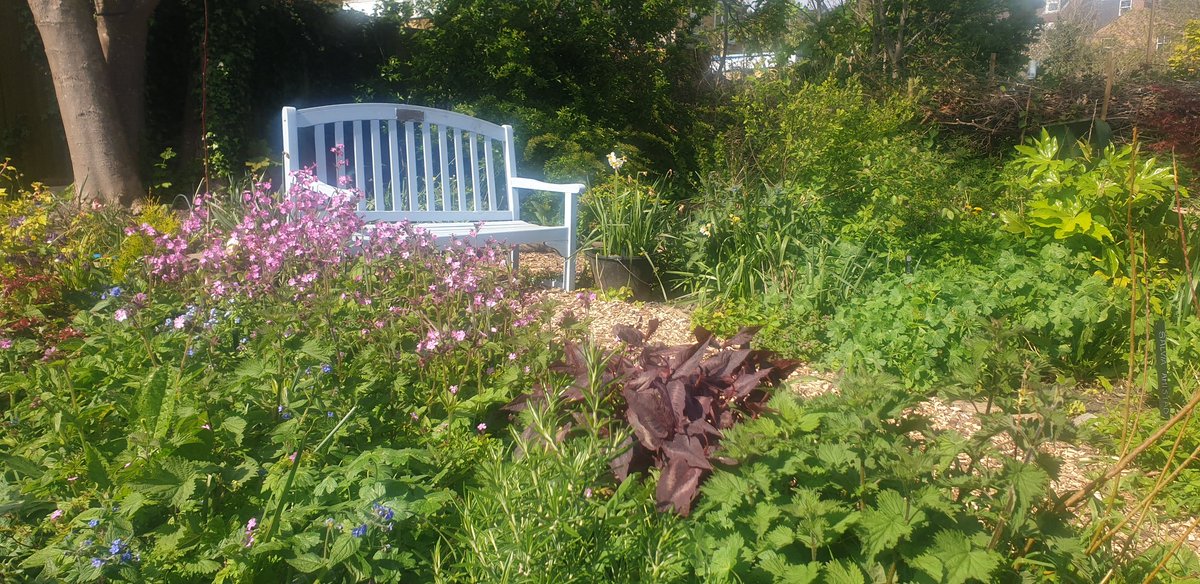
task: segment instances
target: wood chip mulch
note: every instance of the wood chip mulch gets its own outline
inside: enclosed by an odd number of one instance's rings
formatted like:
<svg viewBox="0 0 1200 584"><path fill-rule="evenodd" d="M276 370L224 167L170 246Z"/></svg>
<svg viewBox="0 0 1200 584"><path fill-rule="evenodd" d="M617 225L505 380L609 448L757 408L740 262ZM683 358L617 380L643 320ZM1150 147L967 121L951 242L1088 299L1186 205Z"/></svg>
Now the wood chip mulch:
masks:
<svg viewBox="0 0 1200 584"><path fill-rule="evenodd" d="M577 281L580 291L568 293L558 289L539 290L536 294L555 303L555 323L569 313L587 324L593 338L604 346L613 347L619 342L613 331L617 324L631 325L643 331L652 318L661 322L652 341L671 345L695 342L690 310L686 305L652 302L628 302L598 299L585 286L591 285L591 277L585 262L577 262ZM1089 445L1054 442L1044 446L1044 450L1063 460L1059 475L1051 484L1059 495L1075 492L1115 461L1116 457L1104 453ZM938 397L932 397L916 407L916 412L929 418L935 430L952 430L968 437L980 428L979 405L963 401L948 402ZM1200 555L1200 529L1192 530L1192 519L1157 521L1151 511L1148 521L1140 527L1138 536L1131 538L1134 548L1143 549L1155 542L1173 543L1182 539L1189 548ZM786 381L790 389L805 398L839 392L837 375L802 366ZM545 282L561 277L563 263L559 256L534 248L521 252L520 271L531 278ZM1001 452L1020 453L1010 439L1003 435L992 441ZM1123 492L1127 508L1137 503L1129 492Z"/></svg>

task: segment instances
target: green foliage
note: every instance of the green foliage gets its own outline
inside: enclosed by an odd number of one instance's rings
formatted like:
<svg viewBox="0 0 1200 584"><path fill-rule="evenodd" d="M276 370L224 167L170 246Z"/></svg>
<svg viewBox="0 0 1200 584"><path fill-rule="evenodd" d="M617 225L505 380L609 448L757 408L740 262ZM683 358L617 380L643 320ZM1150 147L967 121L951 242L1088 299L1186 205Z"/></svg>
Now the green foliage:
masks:
<svg viewBox="0 0 1200 584"><path fill-rule="evenodd" d="M6 158L0 165L0 261L0 275L11 275L17 272L21 263L42 262L53 253L46 241L51 219L50 215L60 202L51 191L38 182L27 187L23 184L21 175Z"/></svg>
<svg viewBox="0 0 1200 584"><path fill-rule="evenodd" d="M1041 62L1041 74L1051 82L1069 81L1096 74L1100 71L1101 54L1091 42L1092 23L1063 18L1056 22L1053 28L1045 27L1042 32L1042 39L1035 53Z"/></svg>
<svg viewBox="0 0 1200 584"><path fill-rule="evenodd" d="M578 180L603 169L603 155L615 146L661 172L673 168L681 172L692 168L692 146L685 140L693 123L699 75L702 71L691 28L703 4L692 0L674 0L642 4L615 2L505 2L470 0L440 0L429 4L430 25L413 32L415 51L395 57L381 68L382 86L378 93L398 96L402 101L467 106L480 117L514 124L526 147L527 168L541 169L548 178Z"/></svg>
<svg viewBox="0 0 1200 584"><path fill-rule="evenodd" d="M1062 415L1034 422L998 417L975 437L935 430L911 409L918 399L895 385L879 380L861 380L843 386L844 394L803 402L783 393L769 403L773 413L727 431L724 452L739 464L716 472L703 489L694 559L702 581L877 582L1014 582L1045 578L1066 582L1091 582L1104 574L1111 559L1084 556L1085 537L1070 526L1070 515L1052 511L1045 503L1057 464L1049 457L1033 455L1038 444L1059 434ZM998 434L1030 438L1017 441L1026 456L1012 459L996 452L986 438ZM1032 406L1039 413L1052 412L1053 402ZM979 464L991 455L1003 464Z"/></svg>
<svg viewBox="0 0 1200 584"><path fill-rule="evenodd" d="M1161 492L1154 497L1154 508L1167 517L1188 516L1194 512L1192 503L1200 496L1200 470L1193 461L1179 469L1180 464L1191 456L1200 454L1200 427L1191 419L1172 428L1136 460L1141 472L1129 477L1137 493L1147 493L1163 480L1163 468L1169 474L1178 471L1178 477L1164 485ZM1168 397L1167 412L1172 415L1187 402L1200 380L1200 317L1188 315L1177 323L1170 323L1167 328L1167 349L1168 377L1172 390ZM1124 435L1128 443L1139 444L1164 424L1160 408L1148 407L1127 418L1115 410L1100 416L1092 426L1097 434L1093 441L1109 452L1116 454L1122 450L1121 440ZM1157 379L1152 365L1150 370L1139 375L1135 383L1146 384L1151 395L1158 395Z"/></svg>
<svg viewBox="0 0 1200 584"><path fill-rule="evenodd" d="M494 446L478 424L502 425L495 408L544 373L553 355L540 307L524 304L520 289L508 288L496 306L472 312L470 295L452 294L422 307L435 274L420 263L392 257L387 279L377 277L387 266L358 257L320 275L312 294L303 299L276 296L211 298L194 278L182 284L146 278L142 260L131 255L123 286L112 286L109 257L123 257L134 234L121 239L122 223L138 232L143 218L87 213L72 216L58 243L69 260L78 248L89 250L80 281L102 283L103 296L84 295L53 318L68 319L71 334L12 335L5 312L0 331L0 398L6 416L0 434L3 467L0 473L0 572L24 579L200 582L266 580L379 581L432 578L439 543L459 525L455 501L473 478L477 461ZM489 289L513 284L506 269L480 264L471 276ZM242 197L227 195L210 200L212 222L235 221L249 210L222 203ZM431 329L450 326L472 330L471 340L448 333L436 350L416 348ZM46 311L46 303L21 294L2 306ZM69 261L45 264L64 274L74 273ZM57 306L58 288L36 294ZM63 287L65 276L37 283ZM170 218L152 210L151 222Z"/></svg>
<svg viewBox="0 0 1200 584"><path fill-rule="evenodd" d="M703 267L717 291L712 299L698 307L693 314L693 322L724 336L732 335L742 326L762 326L756 338L763 347L789 357L814 359L825 350L827 321L848 298L857 296L883 267L878 257L860 246L843 241L820 240L795 248L795 257L776 260L755 245L767 237L754 233L748 226L711 223L711 238L718 247L713 255L719 260L710 267L698 261L695 266ZM747 271L747 260L761 262ZM779 231L790 242L789 231ZM750 210L746 216L755 217L759 214Z"/></svg>
<svg viewBox="0 0 1200 584"><path fill-rule="evenodd" d="M146 65L147 130L143 170L161 201L168 202L176 195L191 196L201 174L200 159L206 155L213 178L234 180L244 171L243 162L264 157L278 158L279 107L284 104L302 107L353 101L356 93L372 79L387 55L403 54L412 49L401 28L388 18L375 19L340 8L340 4L317 0L178 0L159 4L150 23ZM199 152L202 101L209 151ZM207 53L207 95L202 99L200 81L204 49ZM166 161L157 154L167 149L180 155Z"/></svg>
<svg viewBox="0 0 1200 584"><path fill-rule="evenodd" d="M824 349L825 318L808 304L808 298L801 296L795 298L774 293L770 293L757 297L716 300L700 306L692 314L692 325L703 327L722 337L732 336L742 327L759 327L755 342L760 346L788 358L813 359L821 355Z"/></svg>
<svg viewBox="0 0 1200 584"><path fill-rule="evenodd" d="M1120 148L1110 147L1098 153L1085 143L1079 143L1079 156L1070 156L1058 141L1043 130L1041 138L1016 148L1020 154L1006 169L1006 185L1023 204L1020 210L1002 213L1006 231L1027 236L1037 242L1062 241L1076 250L1092 254L1098 272L1118 287L1130 287L1130 234L1135 235L1136 255L1149 254L1144 266L1137 266L1139 285L1149 288L1156 311L1162 313L1161 297L1173 291L1175 274L1171 264L1177 263L1178 237L1177 218L1173 213L1177 183L1170 167L1160 164L1154 158L1140 159L1136 144ZM1187 191L1179 186L1178 195L1186 200Z"/></svg>
<svg viewBox="0 0 1200 584"><path fill-rule="evenodd" d="M858 302L840 308L829 326L830 352L824 359L832 366L891 372L913 387L928 387L943 380L952 369L971 362L973 351L968 340L986 331L992 321L999 320L1015 330L1053 366L1081 374L1100 372L1120 359L1128 300L1123 289L1111 287L1104 279L1091 274L1089 254L1071 251L1061 244L1052 243L1030 254L1005 250L983 265L956 259L919 267L913 274L887 275L872 283Z"/></svg>
<svg viewBox="0 0 1200 584"><path fill-rule="evenodd" d="M677 582L687 570L683 526L673 515L656 513L653 502L653 484L634 474L615 482L607 462L620 454L629 431L618 422L614 395L604 384L610 381L599 366L607 356L595 348L585 351L591 361L587 374L599 383L586 383L534 401L523 413L525 431L512 430L512 447L492 447L482 460L477 484L467 491L459 507L463 526L454 534L452 568L444 574L465 582ZM564 415L562 405L569 400L579 403L573 416Z"/></svg>
<svg viewBox="0 0 1200 584"><path fill-rule="evenodd" d="M621 174L619 170L620 164L614 164L614 172L602 182L591 187L581 199L581 221L584 225L585 241L592 242L597 252L603 255L652 258L660 252L670 217L669 210L659 192L662 183L645 184L643 176L631 174Z"/></svg>
<svg viewBox="0 0 1200 584"><path fill-rule="evenodd" d="M1200 78L1200 20L1190 20L1185 26L1182 37L1174 49L1169 61L1169 65L1174 74L1181 78L1188 79Z"/></svg>
<svg viewBox="0 0 1200 584"><path fill-rule="evenodd" d="M937 84L961 82L964 78L983 77L992 67L993 59L997 76L1017 72L1027 63L1026 50L1034 38L1041 23L1037 13L1039 3L1025 0L967 0L956 2L943 2L939 0L874 0L842 3L816 22L809 53L812 62L808 68L823 74L829 72L861 74L879 84L901 84L910 79L921 78Z"/></svg>
<svg viewBox="0 0 1200 584"><path fill-rule="evenodd" d="M880 99L870 98L858 82L799 83L785 79L768 79L749 83L734 102L739 122L719 138L718 159L710 164L731 190L746 190L741 198L764 197L762 204L771 204L773 199L790 199L778 208L784 222L797 213L803 213L806 231L831 236L837 233L898 257L946 247L972 237L978 219L990 205L983 167L967 162L960 151L936 146L933 134L913 123L917 112L914 100L895 95ZM750 223L749 229L758 229L760 224ZM767 194L758 195L765 184Z"/></svg>

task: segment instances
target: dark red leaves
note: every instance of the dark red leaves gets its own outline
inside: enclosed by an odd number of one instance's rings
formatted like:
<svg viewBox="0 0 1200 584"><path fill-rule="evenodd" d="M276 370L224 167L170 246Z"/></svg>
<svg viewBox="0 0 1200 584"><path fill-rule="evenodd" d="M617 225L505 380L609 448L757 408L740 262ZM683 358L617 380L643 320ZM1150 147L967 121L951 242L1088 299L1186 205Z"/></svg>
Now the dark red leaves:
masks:
<svg viewBox="0 0 1200 584"><path fill-rule="evenodd" d="M624 402L623 413L633 433L610 466L619 481L631 474L654 467L660 468L657 496L658 509L689 515L701 481L712 469L711 460L726 460L716 454L723 431L744 417L762 413L770 394L767 388L783 381L800 363L776 359L773 354L748 348L756 329L744 329L726 343L718 343L710 332L699 327L694 330L698 343L668 347L648 342L659 324L652 320L645 333L628 326L615 326L615 333L627 346L627 350L614 353L601 363L600 387L587 387L593 378L581 347L568 343L563 360L551 368L574 379L571 387L561 393L564 408L583 399L584 394L602 393L608 399L619 393ZM542 387L506 406L511 411L521 411L531 403L544 403L547 398ZM576 416L576 429L584 427L586 421Z"/></svg>

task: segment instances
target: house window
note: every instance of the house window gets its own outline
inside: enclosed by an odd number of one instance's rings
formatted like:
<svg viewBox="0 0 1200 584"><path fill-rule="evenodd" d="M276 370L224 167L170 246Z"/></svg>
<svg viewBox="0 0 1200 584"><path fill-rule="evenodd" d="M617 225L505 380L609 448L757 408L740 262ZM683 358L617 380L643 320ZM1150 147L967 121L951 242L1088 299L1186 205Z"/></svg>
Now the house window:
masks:
<svg viewBox="0 0 1200 584"><path fill-rule="evenodd" d="M1123 15L1132 9L1132 0L1120 0L1119 5L1119 15Z"/></svg>
<svg viewBox="0 0 1200 584"><path fill-rule="evenodd" d="M1046 0L1045 5L1045 12L1048 13L1058 12L1060 10L1060 6L1061 2L1058 0Z"/></svg>

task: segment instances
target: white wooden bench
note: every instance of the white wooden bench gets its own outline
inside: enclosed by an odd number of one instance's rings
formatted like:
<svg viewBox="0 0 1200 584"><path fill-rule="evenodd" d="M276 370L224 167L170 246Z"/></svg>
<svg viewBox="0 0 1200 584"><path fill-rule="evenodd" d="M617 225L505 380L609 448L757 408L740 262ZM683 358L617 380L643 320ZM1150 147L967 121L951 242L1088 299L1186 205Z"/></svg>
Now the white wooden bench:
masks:
<svg viewBox="0 0 1200 584"><path fill-rule="evenodd" d="M576 242L575 225L578 199L584 184L554 184L516 176L513 129L454 112L402 104L365 103L324 106L304 109L286 107L282 109L285 188L290 189L294 171L314 165L319 190L352 188L364 194L358 213L368 222L390 222L406 220L429 231L443 243L453 236L475 243L474 239L495 239L510 244L543 243L556 250L564 259L563 289L574 289ZM538 225L521 220L519 190L559 193L564 196L563 226ZM339 163L332 150L339 145L344 147L345 162ZM477 237L471 238L471 231L482 221ZM514 269L518 257L514 246Z"/></svg>

